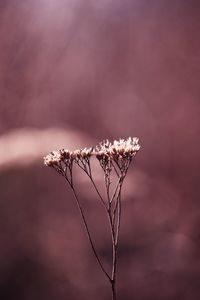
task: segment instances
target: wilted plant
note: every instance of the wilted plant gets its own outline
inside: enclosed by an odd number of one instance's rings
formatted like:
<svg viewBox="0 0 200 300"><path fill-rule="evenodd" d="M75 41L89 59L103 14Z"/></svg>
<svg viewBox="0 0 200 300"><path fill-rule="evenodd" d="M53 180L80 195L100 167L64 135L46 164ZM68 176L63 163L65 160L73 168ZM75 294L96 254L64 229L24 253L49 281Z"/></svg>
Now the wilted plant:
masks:
<svg viewBox="0 0 200 300"><path fill-rule="evenodd" d="M112 143L107 140L94 147L90 148L79 149L72 152L66 149L62 149L57 151L53 151L44 158L45 165L53 168L66 179L71 189L77 204L92 250L101 269L109 281L112 291L112 299L116 300L116 271L117 257L118 243L121 215L121 198L122 186L129 167L140 147L138 138L128 138L127 140L121 139ZM105 269L94 245L80 201L74 185L73 171L74 165L77 165L89 178L102 204L108 219L112 245L112 269L110 273ZM91 157L95 157L99 162L104 174L104 179L106 192L106 196L103 196L96 184L94 180L92 172ZM115 186L112 185L115 181Z"/></svg>

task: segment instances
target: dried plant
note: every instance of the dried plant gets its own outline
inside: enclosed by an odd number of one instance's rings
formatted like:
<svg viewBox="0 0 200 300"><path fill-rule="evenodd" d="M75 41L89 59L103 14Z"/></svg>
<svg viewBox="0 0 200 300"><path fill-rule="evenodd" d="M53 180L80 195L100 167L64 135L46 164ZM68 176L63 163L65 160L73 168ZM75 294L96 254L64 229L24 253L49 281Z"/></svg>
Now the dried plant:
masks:
<svg viewBox="0 0 200 300"><path fill-rule="evenodd" d="M140 147L138 138L128 138L127 140L121 139L112 143L107 140L94 147L90 148L79 149L72 152L66 149L62 149L57 151L53 151L44 158L45 165L51 167L64 177L71 189L78 207L86 231L92 250L101 269L109 281L112 291L112 299L116 300L116 276L117 254L121 215L121 198L122 186L129 167ZM112 246L112 267L111 272L108 272L103 265L101 260L98 254L92 239L85 216L84 212L81 205L79 197L75 189L73 174L73 169L76 164L89 178L95 190L108 218L109 226L109 231L111 236ZM103 196L93 178L92 170L91 157L95 157L98 161L103 171L106 192L106 196Z"/></svg>

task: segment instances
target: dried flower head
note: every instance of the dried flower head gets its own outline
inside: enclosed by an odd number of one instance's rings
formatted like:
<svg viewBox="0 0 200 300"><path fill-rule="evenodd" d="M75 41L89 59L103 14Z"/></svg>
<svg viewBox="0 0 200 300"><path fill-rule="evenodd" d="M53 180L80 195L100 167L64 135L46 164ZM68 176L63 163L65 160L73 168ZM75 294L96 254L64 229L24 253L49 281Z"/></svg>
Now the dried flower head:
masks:
<svg viewBox="0 0 200 300"><path fill-rule="evenodd" d="M92 250L102 271L108 279L111 285L112 295L112 299L116 300L116 270L117 252L121 215L121 196L122 186L131 162L140 148L139 139L131 137L125 140L123 139L116 140L112 143L108 140L102 142L95 147L79 149L72 151L65 149L50 152L44 159L44 164L53 168L66 179L72 191L80 213ZM73 168L75 164L86 173L90 180L96 193L104 208L108 218L112 245L112 269L109 273L105 268L94 245L82 206L75 188L73 177ZM93 178L92 166L90 162L91 155L98 159L100 165L104 172L105 192L100 191Z"/></svg>
<svg viewBox="0 0 200 300"><path fill-rule="evenodd" d="M71 160L71 152L66 149L60 149L62 150L58 150L50 152L47 156L44 157L44 164L47 166L58 166L62 161L65 162L68 160Z"/></svg>
<svg viewBox="0 0 200 300"><path fill-rule="evenodd" d="M105 140L95 147L79 149L75 150L71 152L67 149L63 149L55 151L50 152L44 159L44 165L54 167L60 173L64 172L65 174L67 168L71 168L73 162L86 171L88 171L88 166L90 158L93 154L99 161L101 166L106 173L111 172L114 163L116 164L122 174L126 171L131 162L133 158L140 149L139 140L138 138L132 138L130 137L126 140L123 139L115 140L112 144L109 140Z"/></svg>
<svg viewBox="0 0 200 300"><path fill-rule="evenodd" d="M44 163L46 166L50 166L57 165L61 160L61 156L59 151L54 151L50 152L47 156L44 157Z"/></svg>
<svg viewBox="0 0 200 300"><path fill-rule="evenodd" d="M111 164L115 169L114 162L117 166L118 170L121 174L124 174L127 170L133 158L139 150L140 149L139 140L138 138L132 138L130 137L126 140L122 139L116 140L112 143L108 140L104 141L97 146L96 147L96 156L100 163L100 164L104 171L110 172L112 169Z"/></svg>
<svg viewBox="0 0 200 300"><path fill-rule="evenodd" d="M71 153L72 158L76 161L77 161L81 159L90 158L93 153L93 148L85 148L83 149L78 149L72 152Z"/></svg>
<svg viewBox="0 0 200 300"><path fill-rule="evenodd" d="M122 158L128 158L126 157L132 158L139 150L140 149L139 140L138 138L133 138L129 137L127 140L121 139L117 141L116 139L113 143L112 143L107 140L99 144L96 148L96 154L97 158L101 158L101 156L105 156L110 157L114 159L119 157Z"/></svg>

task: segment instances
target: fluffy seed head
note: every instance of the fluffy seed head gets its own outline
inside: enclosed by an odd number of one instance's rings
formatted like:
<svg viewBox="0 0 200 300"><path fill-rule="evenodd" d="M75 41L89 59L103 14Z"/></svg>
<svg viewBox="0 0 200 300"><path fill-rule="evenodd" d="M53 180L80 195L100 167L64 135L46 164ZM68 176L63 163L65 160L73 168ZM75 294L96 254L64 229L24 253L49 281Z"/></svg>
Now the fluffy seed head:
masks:
<svg viewBox="0 0 200 300"><path fill-rule="evenodd" d="M112 144L109 140L105 140L95 147L80 149L75 150L71 152L67 149L63 149L55 151L50 152L47 156L44 157L44 164L47 166L57 166L61 162L69 162L81 160L89 158L94 154L98 160L102 160L106 161L114 159L114 160L119 159L131 159L139 151L140 147L139 143L139 139L135 137L133 138L129 137L129 138L125 140L123 139L115 140Z"/></svg>
<svg viewBox="0 0 200 300"><path fill-rule="evenodd" d="M139 140L138 138L132 138L130 137L126 140L122 139L116 140L112 143L107 140L99 144L96 148L96 153L95 153L98 159L102 158L107 156L108 157L115 159L116 158L131 158L136 155L136 154L139 150L140 149Z"/></svg>
<svg viewBox="0 0 200 300"><path fill-rule="evenodd" d="M58 150L50 152L47 156L44 157L44 164L47 166L56 166L62 161L64 161L70 159L71 153L66 149L60 149L62 150Z"/></svg>

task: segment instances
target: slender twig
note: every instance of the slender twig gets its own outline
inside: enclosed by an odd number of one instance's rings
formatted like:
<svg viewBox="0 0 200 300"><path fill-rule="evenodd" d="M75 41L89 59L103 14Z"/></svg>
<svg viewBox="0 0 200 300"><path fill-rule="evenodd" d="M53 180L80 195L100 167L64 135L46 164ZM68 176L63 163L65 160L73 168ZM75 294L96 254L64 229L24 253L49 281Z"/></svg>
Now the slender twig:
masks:
<svg viewBox="0 0 200 300"><path fill-rule="evenodd" d="M110 178L109 174L105 174L104 178L105 182L106 190L107 198L108 206L110 206Z"/></svg>
<svg viewBox="0 0 200 300"><path fill-rule="evenodd" d="M118 163L117 165L116 162L114 164L114 161L112 161L112 165L118 177L119 177L120 173L119 175L120 169ZM119 169L118 171L115 165L116 164L117 166Z"/></svg>
<svg viewBox="0 0 200 300"><path fill-rule="evenodd" d="M115 240L115 244L117 247L119 234L120 229L121 215L121 190L122 186L121 185L118 197L118 203L117 207L118 205L118 209L117 212L118 210L117 219L116 229Z"/></svg>
<svg viewBox="0 0 200 300"><path fill-rule="evenodd" d="M90 179L93 185L93 186L99 197L99 198L101 201L106 211L108 211L108 208L105 201L101 195L101 193L100 193L98 188L93 179L92 176L89 176Z"/></svg>
<svg viewBox="0 0 200 300"><path fill-rule="evenodd" d="M114 191L112 197L110 199L110 203L112 203L115 197L120 183L121 179L121 177L119 177Z"/></svg>
<svg viewBox="0 0 200 300"><path fill-rule="evenodd" d="M120 192L120 190L122 186L124 179L124 177L120 177L119 183L119 187L118 194L115 201L114 205L112 219L113 217L113 222L114 224L114 220L117 208L118 203L118 199Z"/></svg>
<svg viewBox="0 0 200 300"><path fill-rule="evenodd" d="M112 281L111 285L112 291L112 300L116 300L117 299L116 296L116 286L115 281Z"/></svg>
<svg viewBox="0 0 200 300"><path fill-rule="evenodd" d="M111 282L111 278L107 271L105 269L101 262L101 261L98 255L93 242L91 236L86 220L83 210L77 195L75 190L73 184L69 186L71 189L76 202L82 219L84 226L86 230L87 235L92 249L95 257L100 267L105 275L106 275L110 282ZM68 179L67 180L69 183Z"/></svg>
<svg viewBox="0 0 200 300"><path fill-rule="evenodd" d="M99 191L99 190L96 185L93 179L91 169L90 162L88 159L88 164L89 172L79 164L78 165L86 174L88 176L92 183L94 188L95 188L95 190L97 193L102 204L106 210L108 209L106 204L104 200Z"/></svg>

